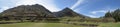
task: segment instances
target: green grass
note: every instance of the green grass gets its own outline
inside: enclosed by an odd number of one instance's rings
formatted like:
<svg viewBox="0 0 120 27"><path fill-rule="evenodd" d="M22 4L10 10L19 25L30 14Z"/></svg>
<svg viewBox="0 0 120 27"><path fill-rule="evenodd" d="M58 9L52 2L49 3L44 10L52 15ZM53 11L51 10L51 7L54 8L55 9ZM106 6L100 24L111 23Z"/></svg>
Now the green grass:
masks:
<svg viewBox="0 0 120 27"><path fill-rule="evenodd" d="M16 23L12 24L0 24L0 27L81 27L83 26L78 26L70 24L57 23Z"/></svg>
<svg viewBox="0 0 120 27"><path fill-rule="evenodd" d="M81 27L83 26L78 26L70 24L66 24L60 23L46 23L48 24L44 27Z"/></svg>
<svg viewBox="0 0 120 27"><path fill-rule="evenodd" d="M120 27L120 23L101 23L100 22L99 27Z"/></svg>
<svg viewBox="0 0 120 27"><path fill-rule="evenodd" d="M70 24L58 23L34 23L30 22L27 22L23 23L19 23L7 24L0 24L0 27L86 27L84 26L74 25ZM120 27L120 23L99 23L99 26L97 27ZM85 24L89 24L91 23L87 23ZM81 24L82 24L82 23L81 22ZM92 22L92 24L93 24L93 23Z"/></svg>
<svg viewBox="0 0 120 27"><path fill-rule="evenodd" d="M16 23L12 24L0 24L0 27L22 27L32 25L34 23Z"/></svg>

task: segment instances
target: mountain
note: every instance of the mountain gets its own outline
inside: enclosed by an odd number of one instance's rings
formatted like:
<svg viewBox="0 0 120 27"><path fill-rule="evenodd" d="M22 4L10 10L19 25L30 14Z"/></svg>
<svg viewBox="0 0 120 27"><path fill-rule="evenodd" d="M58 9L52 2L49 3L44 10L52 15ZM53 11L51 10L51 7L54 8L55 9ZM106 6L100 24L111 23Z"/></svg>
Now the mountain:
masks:
<svg viewBox="0 0 120 27"><path fill-rule="evenodd" d="M57 16L53 15L53 13L48 10L43 6L38 4L34 4L36 5L23 5L12 8L9 9L2 12L2 16L5 17L7 17L12 18L12 17L16 18L20 17L21 19L22 17L29 18L37 18L35 17L40 18L44 18L42 17L48 18L55 17Z"/></svg>
<svg viewBox="0 0 120 27"><path fill-rule="evenodd" d="M57 12L54 12L54 16L55 15L58 17L66 17L64 16L73 17L78 16L83 17L87 17L81 14L79 14L70 9L70 8L67 7L65 8L61 11Z"/></svg>
<svg viewBox="0 0 120 27"><path fill-rule="evenodd" d="M51 12L44 7L44 6L37 4L34 5L22 5L12 8L9 9L2 12L2 16L4 17L7 17L12 18L10 17L15 18L19 18L17 17L24 18L22 17L29 18L37 18L35 17L40 18L50 18L53 17L51 18L55 17L53 18L58 17L66 17L64 16L73 17L78 16L83 17L87 17L81 14L79 14L75 12L69 8L67 7L62 10L58 12Z"/></svg>

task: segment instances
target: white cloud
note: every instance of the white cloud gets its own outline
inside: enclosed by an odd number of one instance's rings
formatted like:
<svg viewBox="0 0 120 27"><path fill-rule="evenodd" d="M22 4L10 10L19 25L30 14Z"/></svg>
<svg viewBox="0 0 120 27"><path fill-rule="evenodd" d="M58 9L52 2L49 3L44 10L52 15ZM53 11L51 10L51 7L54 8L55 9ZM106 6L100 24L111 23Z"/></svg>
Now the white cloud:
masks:
<svg viewBox="0 0 120 27"><path fill-rule="evenodd" d="M86 15L93 18L99 18L101 16L90 15Z"/></svg>
<svg viewBox="0 0 120 27"><path fill-rule="evenodd" d="M94 17L99 17L101 16L97 16L95 15L99 15L99 13L103 13L104 14L109 11L111 12L117 9L115 8L111 8L108 6L107 6L103 8L100 8L104 10L100 10L89 12L93 15L89 15L87 16Z"/></svg>
<svg viewBox="0 0 120 27"><path fill-rule="evenodd" d="M1 8L1 9L5 10L9 8L10 7L5 6Z"/></svg>
<svg viewBox="0 0 120 27"><path fill-rule="evenodd" d="M109 10L103 10L95 11L89 12L93 15L86 15L94 18L97 18L101 16L95 16L99 14L97 13L104 13L104 14L109 11L114 11L116 9L113 9Z"/></svg>
<svg viewBox="0 0 120 27"><path fill-rule="evenodd" d="M91 13L95 15L95 14L100 13L105 13L109 11L113 11L117 9L115 8L110 8L110 6L106 6L102 8L101 9L103 10L99 10L90 12Z"/></svg>
<svg viewBox="0 0 120 27"><path fill-rule="evenodd" d="M95 11L89 12L93 14L102 13L106 13L108 11L104 10L98 10L100 11Z"/></svg>
<svg viewBox="0 0 120 27"><path fill-rule="evenodd" d="M73 9L77 7L77 6L81 4L84 0L79 0L70 8Z"/></svg>
<svg viewBox="0 0 120 27"><path fill-rule="evenodd" d="M1 12L5 10L9 9L9 7L7 6L2 7L0 8L0 12Z"/></svg>
<svg viewBox="0 0 120 27"><path fill-rule="evenodd" d="M17 2L16 1L16 6L23 5L30 5L38 3L34 0L21 0Z"/></svg>

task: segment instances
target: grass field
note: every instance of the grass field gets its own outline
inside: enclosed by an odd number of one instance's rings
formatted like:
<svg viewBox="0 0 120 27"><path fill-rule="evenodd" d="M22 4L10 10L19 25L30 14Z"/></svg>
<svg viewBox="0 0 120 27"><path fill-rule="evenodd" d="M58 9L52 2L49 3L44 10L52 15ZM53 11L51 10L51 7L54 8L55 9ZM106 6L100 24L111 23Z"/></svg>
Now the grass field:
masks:
<svg viewBox="0 0 120 27"><path fill-rule="evenodd" d="M100 23L98 27L120 27L120 22L116 23Z"/></svg>
<svg viewBox="0 0 120 27"><path fill-rule="evenodd" d="M78 26L70 24L57 23L16 23L12 24L0 24L0 27L81 27L83 26Z"/></svg>
<svg viewBox="0 0 120 27"><path fill-rule="evenodd" d="M0 24L0 27L84 27L86 26L81 26L69 24L59 23L34 23L26 22L24 23L19 23L7 24ZM120 27L120 23L99 23L99 26L97 27Z"/></svg>

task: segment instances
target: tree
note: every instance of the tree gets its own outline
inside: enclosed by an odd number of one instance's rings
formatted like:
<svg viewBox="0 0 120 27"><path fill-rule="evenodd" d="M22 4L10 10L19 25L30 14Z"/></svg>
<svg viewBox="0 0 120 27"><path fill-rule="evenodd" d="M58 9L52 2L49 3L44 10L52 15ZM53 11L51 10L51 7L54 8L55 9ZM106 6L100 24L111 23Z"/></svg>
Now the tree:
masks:
<svg viewBox="0 0 120 27"><path fill-rule="evenodd" d="M105 15L105 17L112 17L112 15L110 11L108 11Z"/></svg>
<svg viewBox="0 0 120 27"><path fill-rule="evenodd" d="M120 9L115 10L112 14L112 15L116 22L119 22L120 20Z"/></svg>
<svg viewBox="0 0 120 27"><path fill-rule="evenodd" d="M105 21L107 17L108 20L110 18L112 18L116 21L114 22L119 22L120 20L120 9L119 8L117 9L116 10L112 12L108 11L105 15L104 18L105 16Z"/></svg>

